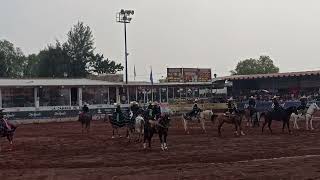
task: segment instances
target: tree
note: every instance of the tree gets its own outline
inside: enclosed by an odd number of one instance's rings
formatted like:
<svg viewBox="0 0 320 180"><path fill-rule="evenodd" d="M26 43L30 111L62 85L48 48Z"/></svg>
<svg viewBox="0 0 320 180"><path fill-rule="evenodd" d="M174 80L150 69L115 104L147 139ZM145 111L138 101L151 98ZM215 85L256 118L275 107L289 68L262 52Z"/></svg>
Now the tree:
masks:
<svg viewBox="0 0 320 180"><path fill-rule="evenodd" d="M89 63L91 63L92 65L94 54L93 55L94 47L94 41L93 37L92 32L89 26L85 26L83 22L79 22L75 25L74 25L68 33L68 38L67 42L63 45L63 49L65 50L67 54L70 58L71 62L70 61L71 67L71 74L69 74L73 77L83 77L87 76L90 72L89 68L90 69Z"/></svg>
<svg viewBox="0 0 320 180"><path fill-rule="evenodd" d="M70 70L70 58L64 50L60 43L57 40L56 45L49 45L47 49L42 50L38 55L39 60L38 69L38 76L41 77L59 77L61 78L66 76L64 75L67 75L72 74Z"/></svg>
<svg viewBox="0 0 320 180"><path fill-rule="evenodd" d="M124 67L119 63L117 64L113 61L108 60L110 59L104 59L103 55L96 54L94 58L94 63L92 64L92 68L93 68L92 72L99 74L114 74L119 71L122 71Z"/></svg>
<svg viewBox="0 0 320 180"><path fill-rule="evenodd" d="M37 77L39 73L39 66L40 60L39 56L35 54L32 54L27 57L26 58L26 64L24 68L24 77Z"/></svg>
<svg viewBox="0 0 320 180"><path fill-rule="evenodd" d="M25 57L22 52L20 48L15 48L13 44L10 42L6 40L0 40L0 65L1 63L0 70L0 77L13 78L15 78L23 76L23 71L25 64Z"/></svg>
<svg viewBox="0 0 320 180"><path fill-rule="evenodd" d="M273 64L273 60L268 56L260 56L259 59L252 59L252 58L244 60L239 62L236 67L234 71L233 69L231 72L232 75L244 75L257 74L261 74L278 73L280 69Z"/></svg>

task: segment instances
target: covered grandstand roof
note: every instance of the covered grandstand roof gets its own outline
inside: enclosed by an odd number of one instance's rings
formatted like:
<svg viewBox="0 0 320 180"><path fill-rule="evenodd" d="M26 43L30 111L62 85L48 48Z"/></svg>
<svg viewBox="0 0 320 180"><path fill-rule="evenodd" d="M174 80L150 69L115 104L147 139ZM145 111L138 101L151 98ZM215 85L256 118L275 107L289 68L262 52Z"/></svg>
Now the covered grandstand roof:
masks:
<svg viewBox="0 0 320 180"><path fill-rule="evenodd" d="M239 80L254 79L271 78L291 77L311 76L312 75L320 75L320 70L316 71L312 71L294 72L276 73L267 74L263 74L247 75L236 75L223 77L220 79L227 80Z"/></svg>
<svg viewBox="0 0 320 180"><path fill-rule="evenodd" d="M47 79L0 79L0 87L8 87L12 86L16 87L20 86L24 87L31 86L97 86L116 85L122 85L122 83L109 82L105 81L98 80L82 79L49 79L45 78Z"/></svg>
<svg viewBox="0 0 320 180"><path fill-rule="evenodd" d="M0 87L25 87L46 86L122 86L126 86L127 85L123 82L111 82L102 80L82 79L56 79L52 78L52 79L48 78L40 79L42 78L37 78L35 79L0 79ZM156 86L173 86L186 85L186 86L190 85L192 86L197 85L201 86L202 85L210 85L213 83L209 82L189 82L187 83L154 83L153 85ZM151 86L152 84L149 82L142 82L136 81L138 82L130 82L129 81L128 86Z"/></svg>

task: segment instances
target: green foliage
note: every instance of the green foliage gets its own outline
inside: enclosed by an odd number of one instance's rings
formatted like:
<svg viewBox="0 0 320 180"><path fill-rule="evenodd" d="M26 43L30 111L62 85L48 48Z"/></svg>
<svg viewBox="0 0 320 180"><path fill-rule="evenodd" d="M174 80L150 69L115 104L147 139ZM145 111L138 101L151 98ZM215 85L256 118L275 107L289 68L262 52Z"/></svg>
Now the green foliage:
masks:
<svg viewBox="0 0 320 180"><path fill-rule="evenodd" d="M26 58L26 64L24 68L24 74L23 72L24 77L28 77L29 78L33 77L37 77L38 75L39 64L40 60L38 55L34 54L32 54L27 57Z"/></svg>
<svg viewBox="0 0 320 180"><path fill-rule="evenodd" d="M0 77L11 78L15 78L23 76L23 71L25 64L25 57L22 52L19 48L15 48L13 44L10 42L6 40L0 40L0 65L1 63L0 70Z"/></svg>
<svg viewBox="0 0 320 180"><path fill-rule="evenodd" d="M236 69L231 71L231 74L234 75L244 75L257 74L261 74L278 73L280 69L273 64L273 60L268 56L260 56L259 59L252 59L252 58L241 61L237 64Z"/></svg>
<svg viewBox="0 0 320 180"><path fill-rule="evenodd" d="M0 77L53 77L57 78L68 77L78 78L87 76L90 74L116 73L123 70L123 66L122 65L104 58L103 54L94 54L95 47L94 46L94 40L92 32L89 26L85 26L83 22L79 22L73 26L67 34L68 38L66 42L61 44L58 40L55 45L48 45L48 47L42 50L37 54L32 54L27 57L25 57L19 48L14 48L13 44L5 40L0 42Z"/></svg>
<svg viewBox="0 0 320 180"><path fill-rule="evenodd" d="M119 63L120 64L117 64L113 61L108 60L110 59L104 59L103 55L96 54L96 56L94 58L94 64L92 66L93 70L91 70L95 73L100 74L114 74L119 71L122 71L124 67Z"/></svg>
<svg viewBox="0 0 320 180"><path fill-rule="evenodd" d="M37 66L38 66L38 76L41 77L57 77L61 78L71 73L70 68L70 58L67 54L67 53L63 48L59 42L56 42L56 45L49 45L47 49L42 50L38 55L39 62Z"/></svg>
<svg viewBox="0 0 320 180"><path fill-rule="evenodd" d="M64 50L66 51L68 56L70 57L71 73L70 75L73 77L85 77L90 73L89 70L89 64L93 64L94 56L93 51L94 53L94 41L93 37L92 32L89 26L85 26L82 22L78 22L68 33L68 38L67 42L63 45Z"/></svg>

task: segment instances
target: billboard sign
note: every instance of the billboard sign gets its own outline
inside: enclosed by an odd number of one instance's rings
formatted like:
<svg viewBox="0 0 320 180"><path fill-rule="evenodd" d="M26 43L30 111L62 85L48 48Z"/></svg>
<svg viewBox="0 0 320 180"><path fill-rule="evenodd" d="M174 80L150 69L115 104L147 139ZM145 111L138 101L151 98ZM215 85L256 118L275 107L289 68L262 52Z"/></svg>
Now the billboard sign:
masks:
<svg viewBox="0 0 320 180"><path fill-rule="evenodd" d="M167 78L168 82L182 82L183 79L182 68L167 68Z"/></svg>

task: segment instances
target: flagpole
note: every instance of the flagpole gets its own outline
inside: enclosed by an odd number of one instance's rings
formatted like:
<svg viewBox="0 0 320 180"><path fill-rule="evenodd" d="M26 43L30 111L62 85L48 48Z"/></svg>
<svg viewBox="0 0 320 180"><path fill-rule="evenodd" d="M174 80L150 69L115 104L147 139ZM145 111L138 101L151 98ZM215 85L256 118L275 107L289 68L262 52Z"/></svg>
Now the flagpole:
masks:
<svg viewBox="0 0 320 180"><path fill-rule="evenodd" d="M150 74L151 88L151 101L153 102L154 101L153 90L153 77L152 66L150 66L151 70Z"/></svg>

